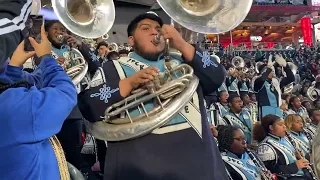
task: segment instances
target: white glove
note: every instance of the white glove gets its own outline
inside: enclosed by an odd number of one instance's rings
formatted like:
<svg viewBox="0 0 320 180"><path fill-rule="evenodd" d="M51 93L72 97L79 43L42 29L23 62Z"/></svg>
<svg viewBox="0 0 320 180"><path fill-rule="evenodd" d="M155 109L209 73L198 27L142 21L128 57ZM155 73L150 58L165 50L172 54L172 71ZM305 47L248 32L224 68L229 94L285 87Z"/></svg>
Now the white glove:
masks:
<svg viewBox="0 0 320 180"><path fill-rule="evenodd" d="M275 62L272 61L272 55L269 55L269 59L267 65L268 68L272 68L274 66Z"/></svg>
<svg viewBox="0 0 320 180"><path fill-rule="evenodd" d="M276 55L275 57L276 61L280 66L285 67L287 65L286 61L282 56Z"/></svg>

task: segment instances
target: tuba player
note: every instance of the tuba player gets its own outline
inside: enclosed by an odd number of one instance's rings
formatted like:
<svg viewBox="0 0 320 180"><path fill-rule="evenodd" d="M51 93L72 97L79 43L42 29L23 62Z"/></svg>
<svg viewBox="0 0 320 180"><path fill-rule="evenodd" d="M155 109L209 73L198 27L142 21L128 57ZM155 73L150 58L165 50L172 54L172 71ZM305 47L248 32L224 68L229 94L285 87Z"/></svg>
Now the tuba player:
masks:
<svg viewBox="0 0 320 180"><path fill-rule="evenodd" d="M186 63L193 67L195 74L200 80L199 86L195 94L193 103L195 111L184 109L177 115L172 118L165 126L153 130L150 134L131 140L116 142L108 142L108 147L105 164L104 177L105 180L121 180L134 179L153 180L157 179L180 180L192 180L196 179L207 180L217 179L226 180L227 176L219 151L212 137L207 119L204 103L204 96L216 91L223 83L226 76L226 72L225 68L206 52L203 52L199 49L187 43L173 26L163 24L162 20L154 13L149 12L140 15L134 18L128 26L127 30L129 43L133 46L134 52L130 53L129 57L123 57L116 61L109 61L104 64L103 69L104 75L102 80L90 89L82 93L82 98L79 99L79 107L85 118L91 122L102 121L101 116L104 116L104 111L113 104L130 95L131 91L143 84L151 81L160 72L164 72L164 59L162 54L165 43L164 39L169 39L171 47L180 51L182 55L180 59L173 59L177 63ZM160 32L163 36L159 44L155 45L153 41ZM114 67L118 61L121 67Z"/></svg>

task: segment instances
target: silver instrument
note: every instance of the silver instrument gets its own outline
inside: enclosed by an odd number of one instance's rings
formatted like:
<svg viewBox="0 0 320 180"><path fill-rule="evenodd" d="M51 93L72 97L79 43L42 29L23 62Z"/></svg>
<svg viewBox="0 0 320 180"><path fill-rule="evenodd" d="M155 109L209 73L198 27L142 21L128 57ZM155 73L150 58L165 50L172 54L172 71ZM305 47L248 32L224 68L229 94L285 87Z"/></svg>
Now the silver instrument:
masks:
<svg viewBox="0 0 320 180"><path fill-rule="evenodd" d="M308 98L312 101L317 101L315 100L319 99L320 95L320 90L315 87L315 84L313 85L312 86L308 88L307 93L306 93Z"/></svg>
<svg viewBox="0 0 320 180"><path fill-rule="evenodd" d="M155 129L164 125L173 117L189 102L197 88L199 81L197 77L193 75L193 70L188 64L182 64L161 75L153 82L148 83L145 88L138 89L133 91L132 95L119 102L114 104L108 108L105 113L105 120L98 122L86 124L88 132L99 139L110 141L119 141L131 139L139 137L149 133ZM153 100L158 104L151 111L146 111L145 102ZM165 77L175 73L182 73L182 76L165 83ZM136 108L139 109L140 114L134 117L133 118L129 111ZM125 112L126 118L111 119L114 117L123 114ZM164 81L163 85L161 81Z"/></svg>
<svg viewBox="0 0 320 180"><path fill-rule="evenodd" d="M63 0L65 1L57 0L51 0L52 6L57 16L62 24L69 30L74 34L82 37L89 38L98 38L104 36L110 30L113 25L115 18L115 8L113 0L90 1L86 0Z"/></svg>
<svg viewBox="0 0 320 180"><path fill-rule="evenodd" d="M76 85L77 85L83 80L87 73L88 69L88 64L85 60L83 56L79 50L74 48L71 48L67 53L63 54L63 58L65 59L64 63L61 65L64 69L68 75L72 80L75 86ZM60 57L52 51L51 53L52 57L56 59ZM61 41L62 40L65 38L63 35L59 35L58 37Z"/></svg>
<svg viewBox="0 0 320 180"><path fill-rule="evenodd" d="M143 136L164 125L178 113L190 100L198 87L199 79L195 76L192 68L188 64L183 64L173 67L170 62L171 58L170 53L169 40L164 38L160 33L154 37L153 44L158 45L163 42L165 46L163 54L165 61L165 72L156 77L153 81L147 84L143 87L132 91L130 96L119 102L118 102L107 108L104 120L93 123L86 121L86 126L89 133L99 139L110 141L122 141L137 138ZM202 1L195 3L192 1L158 0L157 2L162 8L173 20L173 25L185 40L190 43L195 43L201 34L199 33L215 33L226 32L236 27L243 21L250 9L252 4L252 0L239 0L234 4L229 1L225 3L216 0ZM147 111L146 102L153 102L153 108ZM129 113L133 110L138 110L138 115L134 116ZM223 18L228 19L228 24L222 24Z"/></svg>
<svg viewBox="0 0 320 180"><path fill-rule="evenodd" d="M254 163L260 172L261 176L261 179L264 180L273 180L276 178L274 178L272 173L266 168L263 162L261 162L261 160L257 158L256 157L250 150L247 150L247 154L248 154L250 158Z"/></svg>
<svg viewBox="0 0 320 180"><path fill-rule="evenodd" d="M303 152L299 149L298 148L295 142L289 133L286 132L286 136L287 138L293 146L295 149L295 153L297 160L302 159L306 158L304 157L303 157L301 152ZM309 164L311 165L307 168L306 169L312 177L313 180L318 180L318 179L315 173L312 168L312 164Z"/></svg>
<svg viewBox="0 0 320 180"><path fill-rule="evenodd" d="M232 59L231 64L232 66L238 68L244 68L245 67L245 63L243 58L239 56L236 56Z"/></svg>
<svg viewBox="0 0 320 180"><path fill-rule="evenodd" d="M109 50L112 52L113 51L118 52L119 50L119 45L118 47L117 43L111 43L107 46L109 46Z"/></svg>
<svg viewBox="0 0 320 180"><path fill-rule="evenodd" d="M157 0L158 3L165 12L176 22L192 31L205 34L218 34L230 31L239 25L245 18L250 10L253 0L239 0L235 1L225 0L208 0L204 1L196 0Z"/></svg>
<svg viewBox="0 0 320 180"><path fill-rule="evenodd" d="M67 161L68 172L69 170L70 178L72 180L85 180L85 177L83 175L78 169L68 162Z"/></svg>

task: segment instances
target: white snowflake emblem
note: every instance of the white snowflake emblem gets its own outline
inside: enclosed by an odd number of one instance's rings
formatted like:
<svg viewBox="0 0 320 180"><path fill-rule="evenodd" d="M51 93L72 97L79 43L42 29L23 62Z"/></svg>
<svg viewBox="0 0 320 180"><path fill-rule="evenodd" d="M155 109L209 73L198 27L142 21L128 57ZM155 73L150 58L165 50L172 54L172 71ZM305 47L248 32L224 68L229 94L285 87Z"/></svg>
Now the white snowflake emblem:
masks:
<svg viewBox="0 0 320 180"><path fill-rule="evenodd" d="M119 89L120 88L112 89L111 88L111 87L105 85L107 84L104 84L102 88L100 88L98 93L91 94L90 96L91 98L96 97L100 97L100 100L106 102L104 103L108 103L108 99L110 99L113 93L117 92Z"/></svg>
<svg viewBox="0 0 320 180"><path fill-rule="evenodd" d="M196 51L196 54L202 58L203 68L210 67L208 66L214 65L212 66L218 67L218 65L214 62L211 60L211 57L208 52L205 52L201 53L198 51Z"/></svg>

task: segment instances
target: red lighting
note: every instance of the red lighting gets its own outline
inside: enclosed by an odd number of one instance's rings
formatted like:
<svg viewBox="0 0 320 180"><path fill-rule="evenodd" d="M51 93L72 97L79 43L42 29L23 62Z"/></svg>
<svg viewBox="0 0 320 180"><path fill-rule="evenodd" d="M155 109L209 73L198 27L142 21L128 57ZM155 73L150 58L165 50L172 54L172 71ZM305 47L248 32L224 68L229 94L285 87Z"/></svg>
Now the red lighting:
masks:
<svg viewBox="0 0 320 180"><path fill-rule="evenodd" d="M304 44L307 45L311 46L312 44L312 34L311 19L307 17L301 19L301 28L304 41Z"/></svg>

